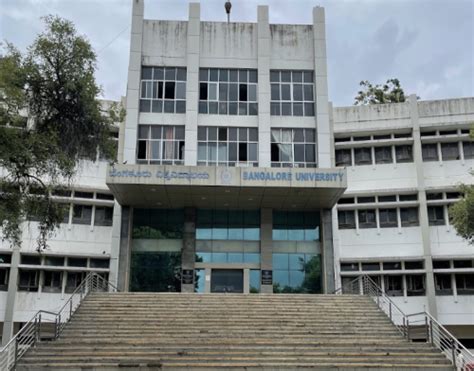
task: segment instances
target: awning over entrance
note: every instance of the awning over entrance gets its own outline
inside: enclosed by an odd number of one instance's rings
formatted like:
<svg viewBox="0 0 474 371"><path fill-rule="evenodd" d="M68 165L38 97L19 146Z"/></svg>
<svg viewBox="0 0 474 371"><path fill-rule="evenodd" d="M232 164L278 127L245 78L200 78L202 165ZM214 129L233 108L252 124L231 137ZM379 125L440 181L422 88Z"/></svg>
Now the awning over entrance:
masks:
<svg viewBox="0 0 474 371"><path fill-rule="evenodd" d="M302 168L243 168L184 166L134 165L116 165L108 168L106 182L113 194L121 205L142 207L179 208L187 207L206 208L252 209L261 208L288 209L307 209L332 208L347 187L346 170L341 168L316 169Z"/></svg>

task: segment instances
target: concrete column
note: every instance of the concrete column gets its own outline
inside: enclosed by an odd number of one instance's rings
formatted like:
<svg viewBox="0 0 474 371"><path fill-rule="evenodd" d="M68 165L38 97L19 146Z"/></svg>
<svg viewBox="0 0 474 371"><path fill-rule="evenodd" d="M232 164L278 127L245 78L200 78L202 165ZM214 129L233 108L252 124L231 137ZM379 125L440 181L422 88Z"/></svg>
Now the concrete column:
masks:
<svg viewBox="0 0 474 371"><path fill-rule="evenodd" d="M184 226L183 245L181 258L182 262L182 270L193 270L193 277L195 276L194 272L195 262L196 228L196 208L186 208L184 211L185 218L184 222ZM182 282L181 285L181 292L194 293L194 282L189 284Z"/></svg>
<svg viewBox="0 0 474 371"><path fill-rule="evenodd" d="M119 265L120 245L121 241L121 231L122 223L121 224L122 211L121 206L116 200L114 204L113 215L113 222L112 231L111 248L110 263L109 280L113 285L117 286L118 283Z"/></svg>
<svg viewBox="0 0 474 371"><path fill-rule="evenodd" d="M331 133L329 119L328 89L327 78L327 65L325 27L325 17L324 8L320 7L313 7L313 14L314 56L315 99L315 127L317 131L317 155L318 167L323 168L327 168L331 167L331 160L332 156L331 149Z"/></svg>
<svg viewBox="0 0 474 371"><path fill-rule="evenodd" d="M197 133L198 111L199 87L199 70L200 48L200 3L189 3L189 13L186 56L187 62L186 102L185 146L185 156L184 161L185 165L190 166L196 165L197 161Z"/></svg>
<svg viewBox="0 0 474 371"><path fill-rule="evenodd" d="M416 167L418 196L419 204L419 214L422 237L424 261L426 272L426 292L428 303L428 311L437 319L437 310L433 269L431 254L431 250L430 231L429 227L427 206L425 188L420 131L418 109L416 95L412 94L409 98L410 115L413 129L414 149L413 147L414 162Z"/></svg>
<svg viewBox="0 0 474 371"><path fill-rule="evenodd" d="M20 262L20 246L16 246L12 248L12 253L9 277L7 298L5 308L5 314L3 326L2 341L3 347L11 339L13 335L14 325L14 317L16 297L18 286L18 281L19 271L18 267Z"/></svg>
<svg viewBox="0 0 474 371"><path fill-rule="evenodd" d="M250 269L244 269L243 272L243 293L245 294L249 294L250 292Z"/></svg>
<svg viewBox="0 0 474 371"><path fill-rule="evenodd" d="M268 270L272 271L272 255L273 251L272 246L272 225L273 221L272 214L272 209L264 208L266 209L261 209L260 241L261 261L261 270ZM273 293L273 284L261 284L261 293Z"/></svg>
<svg viewBox="0 0 474 371"><path fill-rule="evenodd" d="M139 104L140 90L141 68L142 42L144 7L144 0L133 0L130 51L129 66L128 73L126 103L126 109L125 128L123 146L123 160L128 162L128 164L135 164L136 158L137 130L139 118Z"/></svg>
<svg viewBox="0 0 474 371"><path fill-rule="evenodd" d="M321 249L322 271L322 292L328 294L334 293L335 287L335 257L333 243L332 216L331 209L323 209L320 214L321 216Z"/></svg>
<svg viewBox="0 0 474 371"><path fill-rule="evenodd" d="M258 69L258 118L259 126L258 130L259 138L258 136L259 144L258 148L259 156L259 167L271 167L270 136L270 124L271 120L270 115L270 32L269 23L268 6L258 6L258 27L257 31L258 37L257 43L258 53L258 59L257 63Z"/></svg>
<svg viewBox="0 0 474 371"><path fill-rule="evenodd" d="M119 245L118 266L118 274L116 275L117 281L117 286L120 291L129 291L130 271L130 267L131 259L130 261L131 251L131 233L133 224L133 220L132 209L129 207L123 206L121 212L120 241Z"/></svg>

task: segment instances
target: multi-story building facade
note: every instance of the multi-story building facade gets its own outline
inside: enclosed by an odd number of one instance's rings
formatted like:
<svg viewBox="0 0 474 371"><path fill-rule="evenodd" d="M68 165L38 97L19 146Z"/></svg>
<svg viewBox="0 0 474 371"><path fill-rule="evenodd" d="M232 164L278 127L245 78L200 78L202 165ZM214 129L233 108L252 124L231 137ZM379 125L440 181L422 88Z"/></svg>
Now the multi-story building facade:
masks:
<svg viewBox="0 0 474 371"><path fill-rule="evenodd" d="M369 274L409 312L426 308L465 338L474 338L473 285L473 249L457 236L448 221L447 206L458 198L457 182L473 183L468 173L473 164L473 146L466 133L474 119L474 98L426 102L411 97L407 103L364 107L333 108L328 101L324 9L315 7L312 25L269 25L267 6L258 7L258 23L201 22L199 4L190 4L188 21L144 20L144 0L134 0L126 104L126 120L120 127L118 164L110 165L103 161L84 164L70 193L55 195L58 201L70 203L70 213L46 252L35 253L35 221L27 222L21 251L1 245L0 281L0 319L4 324L4 339L38 309L57 309L89 270L103 273L122 290L151 291L273 293L330 293L342 283L361 274Z"/></svg>

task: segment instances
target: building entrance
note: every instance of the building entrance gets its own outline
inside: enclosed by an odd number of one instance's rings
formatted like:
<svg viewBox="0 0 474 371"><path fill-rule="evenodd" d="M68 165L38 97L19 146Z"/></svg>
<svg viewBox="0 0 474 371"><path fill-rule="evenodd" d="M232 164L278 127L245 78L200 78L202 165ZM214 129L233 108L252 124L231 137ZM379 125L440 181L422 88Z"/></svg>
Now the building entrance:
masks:
<svg viewBox="0 0 474 371"><path fill-rule="evenodd" d="M243 269L212 269L211 274L211 293L243 293L244 279Z"/></svg>

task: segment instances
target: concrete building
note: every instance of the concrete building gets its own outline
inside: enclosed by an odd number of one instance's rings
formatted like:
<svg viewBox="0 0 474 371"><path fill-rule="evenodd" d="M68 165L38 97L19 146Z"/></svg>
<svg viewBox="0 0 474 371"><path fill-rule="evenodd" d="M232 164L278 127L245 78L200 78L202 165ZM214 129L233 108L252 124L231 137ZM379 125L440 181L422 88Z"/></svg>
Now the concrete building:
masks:
<svg viewBox="0 0 474 371"><path fill-rule="evenodd" d="M1 245L0 283L0 319L4 324L4 342L15 326L27 321L37 309L57 309L87 271L100 271L124 291L240 292L245 293L332 293L335 288L361 274L371 274L407 313L427 309L462 338L474 340L474 256L472 248L456 235L447 218L447 206L460 197L455 188L459 182L473 183L468 173L474 162L474 145L468 138L468 130L474 119L474 98L424 102L412 97L405 103L363 107L333 108L328 99L324 8L313 8L313 25L269 25L268 6L259 6L257 23L201 22L199 4L190 3L188 21L144 20L144 0L133 0L130 60L127 84L126 119L120 128L118 164L110 167L106 162L84 163L71 193L56 195L58 201L70 203L70 214L45 253L35 253L35 222L26 223L22 251L11 250L6 244Z"/></svg>

